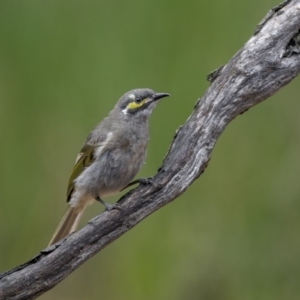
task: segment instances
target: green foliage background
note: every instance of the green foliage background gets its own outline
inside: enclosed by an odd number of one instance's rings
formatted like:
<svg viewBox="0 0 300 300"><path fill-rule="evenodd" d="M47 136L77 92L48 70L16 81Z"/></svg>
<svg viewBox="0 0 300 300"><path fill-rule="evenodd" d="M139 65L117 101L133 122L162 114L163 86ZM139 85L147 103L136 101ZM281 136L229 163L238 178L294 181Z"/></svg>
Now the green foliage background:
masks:
<svg viewBox="0 0 300 300"><path fill-rule="evenodd" d="M65 193L68 177L79 149L87 134L109 111L124 92L137 87L149 87L161 92L169 92L173 97L162 101L151 117L149 146L147 162L138 176L152 176L159 167L177 127L185 122L192 110L196 99L202 95L208 86L204 76L226 62L251 36L257 24L277 1L272 0L182 1L171 0L119 1L4 0L0 2L0 133L1 137L0 174L0 271L4 271L26 261L46 246L65 209ZM223 299L300 299L300 241L299 237L300 219L300 158L299 77L270 99L235 119L222 135L213 152L212 159L205 173L180 198L151 216L85 264L52 290L39 298L44 300L57 299L71 300L118 299L174 299ZM100 205L94 204L83 217L82 225L103 210ZM109 201L117 201L118 195Z"/></svg>

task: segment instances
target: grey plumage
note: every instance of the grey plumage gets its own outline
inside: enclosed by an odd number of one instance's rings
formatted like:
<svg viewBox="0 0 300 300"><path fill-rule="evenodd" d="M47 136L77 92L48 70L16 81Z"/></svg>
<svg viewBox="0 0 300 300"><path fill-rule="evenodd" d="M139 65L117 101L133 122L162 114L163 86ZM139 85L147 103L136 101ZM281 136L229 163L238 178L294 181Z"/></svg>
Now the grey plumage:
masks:
<svg viewBox="0 0 300 300"><path fill-rule="evenodd" d="M121 97L107 117L100 122L90 134L87 138L78 156L72 173L69 182L67 196L67 200L70 205L52 238L50 245L61 239L76 229L79 219L87 205L91 204L95 199L101 202L106 206L106 210L114 207L104 202L101 198L116 193L125 187L135 176L144 162L148 138L148 119L158 100L169 95L165 93L156 93L150 89L136 89L126 93Z"/></svg>

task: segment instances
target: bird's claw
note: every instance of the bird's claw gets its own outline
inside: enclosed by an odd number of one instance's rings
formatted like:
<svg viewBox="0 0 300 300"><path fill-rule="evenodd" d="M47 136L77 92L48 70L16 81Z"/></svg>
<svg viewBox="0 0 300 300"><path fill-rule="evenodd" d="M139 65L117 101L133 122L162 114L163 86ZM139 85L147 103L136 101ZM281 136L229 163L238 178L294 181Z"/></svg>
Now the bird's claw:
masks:
<svg viewBox="0 0 300 300"><path fill-rule="evenodd" d="M123 188L120 190L122 191L133 185L137 184L137 183L141 185L146 185L151 184L152 186L153 182L153 177L150 177L146 178L141 178L133 181L128 184Z"/></svg>
<svg viewBox="0 0 300 300"><path fill-rule="evenodd" d="M111 204L107 203L104 201L103 201L99 196L95 198L95 200L101 203L105 206L105 211L110 211L114 209L117 209L121 211L123 209L121 208L119 203Z"/></svg>
<svg viewBox="0 0 300 300"><path fill-rule="evenodd" d="M138 183L141 185L152 185L153 183L153 177L149 177L147 178L141 178L137 180L137 184Z"/></svg>
<svg viewBox="0 0 300 300"><path fill-rule="evenodd" d="M105 203L105 211L110 211L116 209L120 211L122 211L122 209L119 203L116 203L112 205L113 204Z"/></svg>

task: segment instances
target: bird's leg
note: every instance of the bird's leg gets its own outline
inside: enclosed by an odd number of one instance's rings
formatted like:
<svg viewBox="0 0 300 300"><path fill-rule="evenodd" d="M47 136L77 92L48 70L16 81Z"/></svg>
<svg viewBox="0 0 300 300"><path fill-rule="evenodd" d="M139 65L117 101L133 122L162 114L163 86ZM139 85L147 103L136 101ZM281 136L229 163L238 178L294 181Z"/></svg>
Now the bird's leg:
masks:
<svg viewBox="0 0 300 300"><path fill-rule="evenodd" d="M108 211L115 209L117 209L121 210L120 205L118 203L114 204L113 205L105 202L98 196L94 199L97 201L101 203L105 206L105 210Z"/></svg>
<svg viewBox="0 0 300 300"><path fill-rule="evenodd" d="M153 184L153 177L150 177L146 178L140 178L129 183L128 185L121 189L121 191L122 191L133 185L137 184L144 185Z"/></svg>

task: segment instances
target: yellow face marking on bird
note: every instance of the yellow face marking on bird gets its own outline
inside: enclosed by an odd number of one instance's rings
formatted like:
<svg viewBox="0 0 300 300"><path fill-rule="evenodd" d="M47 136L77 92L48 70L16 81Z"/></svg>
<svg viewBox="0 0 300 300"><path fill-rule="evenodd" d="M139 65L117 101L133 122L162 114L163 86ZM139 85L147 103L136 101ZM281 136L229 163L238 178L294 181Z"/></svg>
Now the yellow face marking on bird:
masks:
<svg viewBox="0 0 300 300"><path fill-rule="evenodd" d="M127 109L136 109L142 106L146 103L147 98L144 99L138 102L137 101L133 101L128 104L126 108Z"/></svg>

